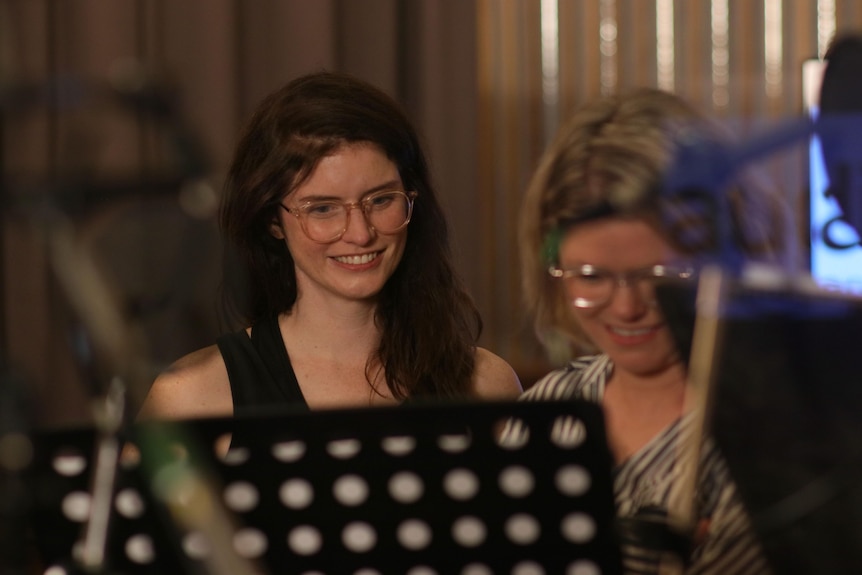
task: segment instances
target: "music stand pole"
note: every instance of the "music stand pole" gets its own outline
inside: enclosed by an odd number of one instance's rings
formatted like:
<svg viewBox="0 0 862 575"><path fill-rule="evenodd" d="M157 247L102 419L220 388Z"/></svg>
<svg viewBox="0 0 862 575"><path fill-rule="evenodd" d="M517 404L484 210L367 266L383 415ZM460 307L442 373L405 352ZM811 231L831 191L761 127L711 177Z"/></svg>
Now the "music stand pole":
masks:
<svg viewBox="0 0 862 575"><path fill-rule="evenodd" d="M699 276L696 298L696 316L684 403L683 417L691 416L693 420L688 434L681 437L677 449L677 463L680 467L680 478L670 497L668 509L669 521L680 526L685 533L693 534L696 528L694 506L701 452L706 429L709 425L710 414L714 384L715 364L721 343L722 324L720 316L727 296L727 275L720 265L712 264L704 267ZM684 572L682 563L671 560L663 560L660 570L662 575L671 575Z"/></svg>
<svg viewBox="0 0 862 575"><path fill-rule="evenodd" d="M80 560L86 570L92 572L102 572L105 567L109 527L120 446L118 434L122 425L125 406L125 386L119 378L114 378L110 384L102 405L96 405L95 421L98 432L91 491L92 502L90 515L87 521Z"/></svg>

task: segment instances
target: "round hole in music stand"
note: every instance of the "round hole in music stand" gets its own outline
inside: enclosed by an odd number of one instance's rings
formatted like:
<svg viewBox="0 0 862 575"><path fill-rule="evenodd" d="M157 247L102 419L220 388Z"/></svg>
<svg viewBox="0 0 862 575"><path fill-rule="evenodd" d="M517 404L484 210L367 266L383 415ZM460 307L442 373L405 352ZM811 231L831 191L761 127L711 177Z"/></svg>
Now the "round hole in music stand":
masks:
<svg viewBox="0 0 862 575"><path fill-rule="evenodd" d="M81 452L75 449L68 449L62 451L55 456L52 461L52 465L55 471L62 476L73 477L81 474L87 467L87 460Z"/></svg>
<svg viewBox="0 0 862 575"><path fill-rule="evenodd" d="M366 522L362 521L354 521L347 524L342 531L342 542L345 547L355 553L363 553L369 551L374 548L377 543L377 533L373 526Z"/></svg>
<svg viewBox="0 0 862 575"><path fill-rule="evenodd" d="M85 521L89 518L91 506L91 497L89 493L81 491L76 491L68 494L63 498L61 506L63 513L69 520L81 523Z"/></svg>
<svg viewBox="0 0 862 575"><path fill-rule="evenodd" d="M464 567L461 571L460 575L494 575L493 571L486 565L479 563L470 563Z"/></svg>
<svg viewBox="0 0 862 575"><path fill-rule="evenodd" d="M546 575L545 570L538 563L531 561L525 561L515 565L512 571L512 575Z"/></svg>
<svg viewBox="0 0 862 575"><path fill-rule="evenodd" d="M404 504L414 503L420 499L424 492L424 485L422 479L416 474L410 471L402 471L394 474L389 480L388 487L390 495L394 500Z"/></svg>
<svg viewBox="0 0 862 575"><path fill-rule="evenodd" d="M581 544L586 543L592 540L596 533L596 528L595 521L588 515L584 513L577 512L566 515L563 519L561 525L561 530L564 537L571 542Z"/></svg>
<svg viewBox="0 0 862 575"><path fill-rule="evenodd" d="M152 539L149 535L143 534L135 534L126 541L125 550L128 558L133 562L139 564L151 564L155 559L155 551Z"/></svg>
<svg viewBox="0 0 862 575"><path fill-rule="evenodd" d="M478 517L466 516L457 519L452 526L452 535L454 540L463 547L476 547L480 545L485 541L487 534L487 530L484 523Z"/></svg>
<svg viewBox="0 0 862 575"><path fill-rule="evenodd" d="M595 563L589 560L576 560L567 567L565 575L601 575L601 570Z"/></svg>
<svg viewBox="0 0 862 575"><path fill-rule="evenodd" d="M533 491L535 483L534 477L531 471L526 467L519 465L513 465L501 470L499 477L499 484L502 492L513 498L521 498L527 496Z"/></svg>
<svg viewBox="0 0 862 575"><path fill-rule="evenodd" d="M416 448L416 441L414 437L408 436L390 436L383 438L381 445L382 449L387 453L394 456L402 456L410 453Z"/></svg>
<svg viewBox="0 0 862 575"><path fill-rule="evenodd" d="M354 474L347 474L336 479L333 485L333 494L336 500L343 505L353 507L360 505L365 502L368 497L369 489L367 482L361 476Z"/></svg>
<svg viewBox="0 0 862 575"><path fill-rule="evenodd" d="M115 506L118 512L123 516L129 519L135 519L141 517L145 509L145 504L139 492L135 489L129 488L125 488L117 493L115 500Z"/></svg>
<svg viewBox="0 0 862 575"><path fill-rule="evenodd" d="M327 452L333 457L339 459L349 459L355 456L360 452L362 445L359 440L352 438L346 438L348 439L333 440L327 444Z"/></svg>
<svg viewBox="0 0 862 575"><path fill-rule="evenodd" d="M314 489L310 482L301 478L292 478L282 483L279 490L279 499L285 506L291 509L302 509L308 507L312 502L314 498Z"/></svg>
<svg viewBox="0 0 862 575"><path fill-rule="evenodd" d="M476 496L479 490L479 479L473 471L465 468L457 468L449 471L444 477L444 489L449 497L455 500L463 501L469 500Z"/></svg>
<svg viewBox="0 0 862 575"><path fill-rule="evenodd" d="M529 545L535 542L539 537L541 533L541 528L539 522L531 515L525 513L521 513L512 516L505 521L504 526L504 531L509 540L514 543L520 545Z"/></svg>
<svg viewBox="0 0 862 575"><path fill-rule="evenodd" d="M396 536L400 544L405 548L414 551L420 550L426 548L431 542L433 535L431 528L427 522L417 519L408 519L400 524L397 529Z"/></svg>
<svg viewBox="0 0 862 575"><path fill-rule="evenodd" d="M257 529L249 527L245 527L235 532L233 540L234 548L240 556L251 559L258 558L264 554L268 546L268 542L264 533Z"/></svg>
<svg viewBox="0 0 862 575"><path fill-rule="evenodd" d="M569 464L559 468L555 475L555 484L560 493L572 497L582 496L588 492L591 486L591 478L588 470L580 465L574 464Z"/></svg>
<svg viewBox="0 0 862 575"><path fill-rule="evenodd" d="M313 526L309 525L301 525L292 529L288 534L287 539L289 548L298 555L306 556L313 555L319 552L323 543L323 539L319 530Z"/></svg>
<svg viewBox="0 0 862 575"><path fill-rule="evenodd" d="M291 441L282 441L274 444L271 449L272 454L275 459L284 463L290 463L298 461L306 454L306 446L304 442L297 440Z"/></svg>
<svg viewBox="0 0 862 575"><path fill-rule="evenodd" d="M186 534L182 539L181 545L184 553L191 558L201 560L207 558L212 551L209 541L205 535L198 531L193 531Z"/></svg>

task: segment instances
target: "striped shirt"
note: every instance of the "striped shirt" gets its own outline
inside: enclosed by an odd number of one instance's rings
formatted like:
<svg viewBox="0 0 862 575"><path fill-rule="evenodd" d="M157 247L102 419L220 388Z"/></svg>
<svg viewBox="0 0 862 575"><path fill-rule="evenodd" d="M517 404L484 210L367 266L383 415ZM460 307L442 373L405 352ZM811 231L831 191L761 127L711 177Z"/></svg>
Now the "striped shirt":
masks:
<svg viewBox="0 0 862 575"><path fill-rule="evenodd" d="M697 539L685 570L686 574L757 575L771 572L723 459L714 443L707 438L702 447L695 501L696 524L704 530ZM635 454L614 468L614 493L618 518L666 519L673 486L680 473L676 447L693 429L694 417L686 416L677 420L658 434ZM548 374L522 395L522 400L560 400L579 398L600 403L613 366L607 355L594 355L579 358ZM650 574L658 573L658 552L628 537L626 530L620 529L625 573Z"/></svg>

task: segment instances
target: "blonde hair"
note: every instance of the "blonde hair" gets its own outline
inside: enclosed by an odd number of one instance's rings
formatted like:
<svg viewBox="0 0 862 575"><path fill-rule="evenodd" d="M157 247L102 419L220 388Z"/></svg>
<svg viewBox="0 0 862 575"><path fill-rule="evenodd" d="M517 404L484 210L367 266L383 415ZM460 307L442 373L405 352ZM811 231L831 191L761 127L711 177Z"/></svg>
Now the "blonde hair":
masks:
<svg viewBox="0 0 862 575"><path fill-rule="evenodd" d="M705 118L680 97L655 89L642 88L624 95L602 98L586 104L563 125L544 154L528 186L521 213L520 242L523 291L528 312L533 319L537 336L549 351L559 350L561 337L570 346L569 355L594 351L593 345L584 335L575 321L561 284L547 273L548 266L556 262L556 250L563 233L582 220L609 215L620 215L647 219L683 253L691 250L690 246L679 245L662 227L656 193L680 140L694 129L717 141L727 138L718 127L707 123ZM762 240L765 221L753 226L745 215L754 196L734 186L731 201L735 225L741 238L760 237L745 247L749 253L771 251ZM675 222L686 230L696 230L708 223L701 218ZM709 249L706 244L696 250ZM769 216L770 226L775 217Z"/></svg>

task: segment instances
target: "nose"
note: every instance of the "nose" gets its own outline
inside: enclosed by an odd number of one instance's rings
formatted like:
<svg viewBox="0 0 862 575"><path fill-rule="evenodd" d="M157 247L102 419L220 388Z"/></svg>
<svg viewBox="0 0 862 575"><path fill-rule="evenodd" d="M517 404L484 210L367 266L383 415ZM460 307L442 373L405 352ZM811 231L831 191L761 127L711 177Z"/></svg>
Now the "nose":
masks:
<svg viewBox="0 0 862 575"><path fill-rule="evenodd" d="M609 307L613 313L622 319L630 320L639 318L649 311L650 303L646 300L635 282L628 281L624 279L619 279L616 284L609 303Z"/></svg>
<svg viewBox="0 0 862 575"><path fill-rule="evenodd" d="M367 219L367 217L361 205L347 205L346 224L345 231L341 239L347 242L359 245L365 245L373 240L375 233Z"/></svg>

